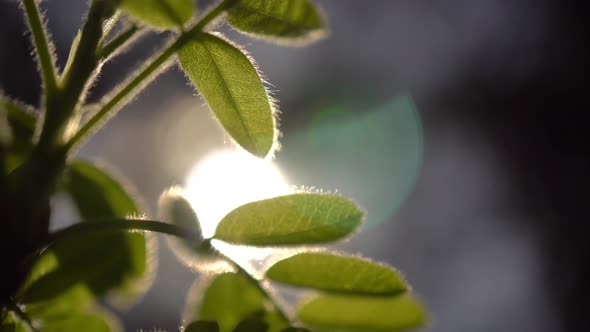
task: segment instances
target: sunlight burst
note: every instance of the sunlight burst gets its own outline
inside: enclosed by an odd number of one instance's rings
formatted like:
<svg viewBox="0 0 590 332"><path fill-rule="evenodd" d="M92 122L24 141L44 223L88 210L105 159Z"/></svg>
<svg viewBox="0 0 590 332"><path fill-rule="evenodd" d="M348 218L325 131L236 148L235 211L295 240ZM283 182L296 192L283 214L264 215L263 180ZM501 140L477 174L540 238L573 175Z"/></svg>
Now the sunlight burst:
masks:
<svg viewBox="0 0 590 332"><path fill-rule="evenodd" d="M203 235L206 238L212 237L218 223L227 213L245 203L287 194L290 192L290 186L277 167L271 161L257 158L242 150L232 149L224 149L211 152L198 162L189 174L185 187L185 196L195 209L201 224Z"/></svg>

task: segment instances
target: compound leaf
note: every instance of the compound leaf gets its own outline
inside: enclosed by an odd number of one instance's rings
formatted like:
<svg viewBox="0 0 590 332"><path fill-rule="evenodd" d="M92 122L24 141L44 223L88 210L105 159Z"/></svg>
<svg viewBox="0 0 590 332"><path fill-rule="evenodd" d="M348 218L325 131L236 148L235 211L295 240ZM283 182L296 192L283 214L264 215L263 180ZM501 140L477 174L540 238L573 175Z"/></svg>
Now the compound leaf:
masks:
<svg viewBox="0 0 590 332"><path fill-rule="evenodd" d="M387 297L340 295L319 295L302 305L298 310L298 318L307 325L327 329L339 329L359 331L395 331L416 328L424 325L426 321L426 315L422 306L414 297L407 293L401 296Z"/></svg>
<svg viewBox="0 0 590 332"><path fill-rule="evenodd" d="M351 293L361 293L377 295L391 295L405 291L406 287L404 280L396 271L387 266L374 263L368 260L327 253L301 253L280 261L275 264L266 272L266 276L272 280L295 286L319 289L327 291Z"/></svg>
<svg viewBox="0 0 590 332"><path fill-rule="evenodd" d="M209 34L198 34L179 51L180 65L208 104L210 108L225 129L239 145L251 153L259 157L267 156L274 143L275 133L272 104L258 72L248 56L238 48L220 37Z"/></svg>
<svg viewBox="0 0 590 332"><path fill-rule="evenodd" d="M288 245L321 243L338 240L343 238L355 230L362 222L362 213L355 203L345 198L335 195L307 193L309 194L293 194L249 203L235 209L223 218L216 229L215 238L234 244L261 245Z"/></svg>
<svg viewBox="0 0 590 332"><path fill-rule="evenodd" d="M192 18L194 9L194 5L192 0L121 0L120 6L128 15L137 20L145 23L153 27L165 29L182 26Z"/></svg>
<svg viewBox="0 0 590 332"><path fill-rule="evenodd" d="M226 18L227 22L235 28L240 31L253 34L262 37L269 37L272 39L280 41L287 41L294 38L303 42L318 38L324 34L322 17L319 11L311 1L307 0L241 0L235 5L229 9Z"/></svg>

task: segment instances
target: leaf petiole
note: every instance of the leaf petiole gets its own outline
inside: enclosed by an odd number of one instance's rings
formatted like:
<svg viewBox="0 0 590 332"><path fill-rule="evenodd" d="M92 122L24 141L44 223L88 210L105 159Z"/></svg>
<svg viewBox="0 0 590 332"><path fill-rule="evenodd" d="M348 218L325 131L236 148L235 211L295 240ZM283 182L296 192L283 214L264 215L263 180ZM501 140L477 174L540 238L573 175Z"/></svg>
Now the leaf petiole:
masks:
<svg viewBox="0 0 590 332"><path fill-rule="evenodd" d="M105 122L104 120L111 116L133 98L141 89L149 79L155 76L165 69L165 65L180 48L186 43L191 40L191 36L196 33L200 32L226 10L235 4L238 0L223 0L198 21L194 26L184 33L180 34L177 38L161 51L159 55L147 62L142 68L136 76L127 82L108 100L101 104L104 105L95 113L91 117L65 145L66 150L70 151L75 146L81 144L84 139L92 132L99 128L95 128Z"/></svg>

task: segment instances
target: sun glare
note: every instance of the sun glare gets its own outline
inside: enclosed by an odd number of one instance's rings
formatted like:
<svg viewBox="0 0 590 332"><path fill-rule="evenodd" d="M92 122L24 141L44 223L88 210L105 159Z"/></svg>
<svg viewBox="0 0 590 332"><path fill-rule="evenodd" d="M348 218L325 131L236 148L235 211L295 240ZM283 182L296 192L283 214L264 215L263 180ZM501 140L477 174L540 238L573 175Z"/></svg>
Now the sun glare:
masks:
<svg viewBox="0 0 590 332"><path fill-rule="evenodd" d="M185 195L195 209L201 224L203 234L205 238L212 237L219 221L228 213L235 208L249 202L273 197L288 194L290 190L290 186L277 167L271 161L257 158L242 150L234 149L225 149L211 152L198 162L188 176L184 190Z"/></svg>

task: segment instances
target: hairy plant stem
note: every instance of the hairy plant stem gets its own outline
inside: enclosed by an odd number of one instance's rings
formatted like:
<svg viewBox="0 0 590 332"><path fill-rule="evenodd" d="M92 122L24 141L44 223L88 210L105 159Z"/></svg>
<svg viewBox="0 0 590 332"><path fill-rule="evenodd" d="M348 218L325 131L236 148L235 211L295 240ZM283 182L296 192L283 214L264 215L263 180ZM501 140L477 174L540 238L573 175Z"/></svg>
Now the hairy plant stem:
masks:
<svg viewBox="0 0 590 332"><path fill-rule="evenodd" d="M57 78L52 51L42 19L37 5L36 0L23 0L22 2L34 44L39 63L42 78L46 94L54 94L57 88Z"/></svg>
<svg viewBox="0 0 590 332"><path fill-rule="evenodd" d="M97 50L96 56L100 61L105 62L113 56L117 54L123 47L136 38L141 30L137 25L133 24L127 28L114 37L114 38L105 44L101 44Z"/></svg>
<svg viewBox="0 0 590 332"><path fill-rule="evenodd" d="M131 79L127 82L106 101L102 105L68 142L65 149L70 150L75 146L81 144L84 139L92 132L98 129L97 127L128 102L132 99L134 95L140 91L146 81L163 70L165 65L173 55L185 45L189 41L194 34L202 32L205 27L217 18L226 10L235 4L238 0L224 0L212 9L191 28L187 31L182 33L172 42L160 52L160 54L146 63L135 77Z"/></svg>

